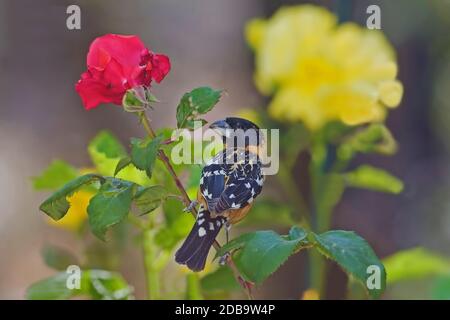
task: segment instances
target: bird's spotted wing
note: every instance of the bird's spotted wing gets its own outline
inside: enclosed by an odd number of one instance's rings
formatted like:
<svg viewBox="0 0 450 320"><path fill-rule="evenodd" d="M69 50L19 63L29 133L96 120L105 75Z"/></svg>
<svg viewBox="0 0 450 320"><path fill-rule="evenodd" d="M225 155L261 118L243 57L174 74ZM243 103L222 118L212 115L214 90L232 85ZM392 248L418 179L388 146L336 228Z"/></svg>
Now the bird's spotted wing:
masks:
<svg viewBox="0 0 450 320"><path fill-rule="evenodd" d="M204 167L202 173L200 180L200 191L203 197L207 203L209 210L214 211L212 210L216 205L218 200L223 192L225 188L226 172L223 166L224 165L212 163Z"/></svg>
<svg viewBox="0 0 450 320"><path fill-rule="evenodd" d="M238 165L230 175L226 183L225 188L217 202L214 211L218 214L230 209L240 209L253 202L257 195L258 196L262 189L264 179L259 165Z"/></svg>

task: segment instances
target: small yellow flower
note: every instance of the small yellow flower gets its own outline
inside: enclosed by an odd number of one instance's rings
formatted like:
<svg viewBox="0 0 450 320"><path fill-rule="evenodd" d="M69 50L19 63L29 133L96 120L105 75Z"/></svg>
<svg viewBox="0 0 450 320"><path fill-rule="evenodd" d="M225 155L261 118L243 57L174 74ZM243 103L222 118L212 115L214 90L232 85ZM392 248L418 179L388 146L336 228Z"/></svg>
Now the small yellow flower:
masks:
<svg viewBox="0 0 450 320"><path fill-rule="evenodd" d="M70 208L66 214L63 218L57 221L48 218L49 224L60 228L72 231L77 231L86 219L87 217L87 209L90 199L93 197L94 193L89 191L81 190L68 197L67 199L70 204Z"/></svg>
<svg viewBox="0 0 450 320"><path fill-rule="evenodd" d="M245 32L248 43L254 49L256 61L255 84L263 94L274 95L269 107L269 114L276 119L288 121L303 121L311 130L318 129L328 122L338 120L348 125L355 125L383 120L386 114L386 107L392 108L398 106L403 94L402 84L396 80L397 68L394 50L381 31L364 29L353 23L337 24L335 16L324 8L311 5L301 5L290 7L282 7L268 20L254 19L247 24Z"/></svg>
<svg viewBox="0 0 450 320"><path fill-rule="evenodd" d="M313 289L309 289L303 292L302 300L319 300L319 294L317 290Z"/></svg>

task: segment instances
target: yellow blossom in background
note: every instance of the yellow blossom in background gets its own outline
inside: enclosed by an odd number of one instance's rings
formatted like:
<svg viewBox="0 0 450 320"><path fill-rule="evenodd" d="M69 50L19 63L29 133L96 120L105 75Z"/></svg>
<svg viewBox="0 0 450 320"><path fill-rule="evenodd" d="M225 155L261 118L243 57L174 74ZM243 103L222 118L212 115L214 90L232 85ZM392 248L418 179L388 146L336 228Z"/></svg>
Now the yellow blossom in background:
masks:
<svg viewBox="0 0 450 320"><path fill-rule="evenodd" d="M273 96L268 112L273 118L286 121L301 121L312 130L320 128L329 121L339 120L348 125L353 125L384 120L387 108L393 108L399 105L403 94L402 84L396 79L397 69L394 50L383 34L377 30L369 30L352 23L337 24L337 17L324 8L311 5L300 5L280 8L270 19L256 19L249 22L245 29L247 41L254 50L256 61L255 82L259 90L264 94Z"/></svg>
<svg viewBox="0 0 450 320"><path fill-rule="evenodd" d="M53 219L48 219L49 224L60 228L72 231L77 231L81 226L87 218L87 209L90 199L94 196L93 192L81 190L68 197L67 199L70 205L70 207L66 215L61 219L57 221L51 220Z"/></svg>
<svg viewBox="0 0 450 320"><path fill-rule="evenodd" d="M317 290L313 289L308 289L303 292L302 300L319 300L319 294Z"/></svg>

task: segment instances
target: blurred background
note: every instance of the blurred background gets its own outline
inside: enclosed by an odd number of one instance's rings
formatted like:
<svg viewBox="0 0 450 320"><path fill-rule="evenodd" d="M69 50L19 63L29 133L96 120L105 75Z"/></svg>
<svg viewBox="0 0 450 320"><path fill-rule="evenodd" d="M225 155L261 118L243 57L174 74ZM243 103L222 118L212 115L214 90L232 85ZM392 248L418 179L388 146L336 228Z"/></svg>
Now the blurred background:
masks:
<svg viewBox="0 0 450 320"><path fill-rule="evenodd" d="M234 113L241 108L264 107L268 101L257 92L253 83L254 57L243 37L244 24L253 17L270 17L280 6L311 2L324 6L346 19L365 25L367 7L371 4L380 5L382 29L397 51L399 74L405 93L400 107L389 114L387 124L400 145L398 153L391 157L368 156L357 159L389 170L405 182L405 191L399 196L356 190L347 190L334 216L333 228L354 230L368 241L381 258L399 250L420 245L450 256L450 142L450 0L351 1L195 0L106 1L24 0L0 0L0 299L23 299L27 285L53 273L41 260L41 248L49 242L77 250L78 243L74 235L48 225L37 207L48 194L33 191L31 177L38 175L53 159L63 159L79 167L88 166L90 161L85 147L100 129L109 129L125 143L128 137L143 134L135 118L115 106L105 106L86 112L73 86L85 68L85 59L89 44L95 37L107 33L138 34L152 50L169 55L173 64L171 72L161 85L155 85L154 92L162 101L151 114L156 127L175 125L175 109L181 94L201 84L226 89L228 94L206 119L211 120ZM306 288L306 282L297 276L304 273L306 255L295 255L257 291L257 298L297 299ZM121 267L124 276L135 288L135 297L142 297L145 285L140 254L133 246L128 246ZM327 298L345 298L346 275L336 267L331 267ZM412 290L407 286L392 289L386 293L386 298L427 298L427 283L415 283ZM81 8L81 30L67 30L66 25L66 7L77 3Z"/></svg>

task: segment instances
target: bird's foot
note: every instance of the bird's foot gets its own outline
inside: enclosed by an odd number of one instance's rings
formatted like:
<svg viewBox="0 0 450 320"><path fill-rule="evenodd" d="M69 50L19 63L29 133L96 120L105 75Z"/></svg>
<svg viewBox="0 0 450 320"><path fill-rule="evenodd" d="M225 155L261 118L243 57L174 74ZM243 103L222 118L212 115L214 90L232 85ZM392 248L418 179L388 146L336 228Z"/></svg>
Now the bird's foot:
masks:
<svg viewBox="0 0 450 320"><path fill-rule="evenodd" d="M219 265L223 266L227 264L228 258L230 257L230 253L228 252L227 251L224 255L219 258Z"/></svg>
<svg viewBox="0 0 450 320"><path fill-rule="evenodd" d="M195 207L197 206L198 202L197 200L193 200L187 207L183 209L183 212L192 212Z"/></svg>

